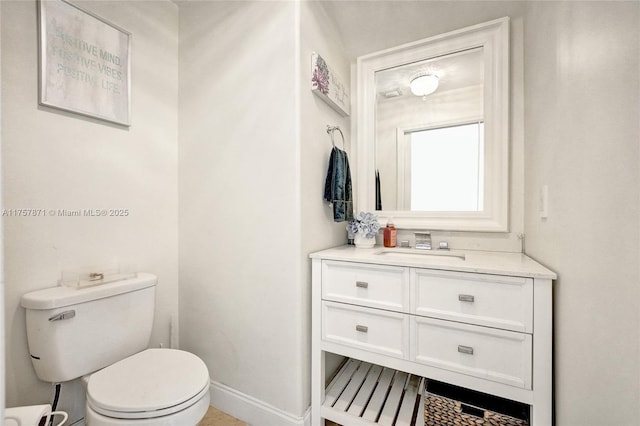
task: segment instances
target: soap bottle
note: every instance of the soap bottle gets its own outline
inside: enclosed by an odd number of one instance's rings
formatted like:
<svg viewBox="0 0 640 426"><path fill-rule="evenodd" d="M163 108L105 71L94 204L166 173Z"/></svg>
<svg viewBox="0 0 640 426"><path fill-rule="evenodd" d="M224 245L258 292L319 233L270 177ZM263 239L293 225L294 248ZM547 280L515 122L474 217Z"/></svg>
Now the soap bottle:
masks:
<svg viewBox="0 0 640 426"><path fill-rule="evenodd" d="M383 233L383 239L384 247L396 247L397 237L397 231L393 224L392 219L389 219Z"/></svg>

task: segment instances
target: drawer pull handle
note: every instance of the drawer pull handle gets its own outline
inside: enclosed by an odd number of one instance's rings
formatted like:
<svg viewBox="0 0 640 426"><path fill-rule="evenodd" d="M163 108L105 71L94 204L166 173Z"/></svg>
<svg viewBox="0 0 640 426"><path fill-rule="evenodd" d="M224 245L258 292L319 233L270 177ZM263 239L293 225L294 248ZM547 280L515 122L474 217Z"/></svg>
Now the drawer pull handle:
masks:
<svg viewBox="0 0 640 426"><path fill-rule="evenodd" d="M356 325L356 331L366 333L368 332L368 326Z"/></svg>
<svg viewBox="0 0 640 426"><path fill-rule="evenodd" d="M468 346L458 345L458 352L461 353L465 354L472 355L474 354L474 350L473 348Z"/></svg>
<svg viewBox="0 0 640 426"><path fill-rule="evenodd" d="M358 281L356 281L356 287L360 288L364 288L367 289L368 287L368 282Z"/></svg>
<svg viewBox="0 0 640 426"><path fill-rule="evenodd" d="M469 302L473 303L475 298L474 297L473 295L459 294L458 296L458 300L462 302Z"/></svg>

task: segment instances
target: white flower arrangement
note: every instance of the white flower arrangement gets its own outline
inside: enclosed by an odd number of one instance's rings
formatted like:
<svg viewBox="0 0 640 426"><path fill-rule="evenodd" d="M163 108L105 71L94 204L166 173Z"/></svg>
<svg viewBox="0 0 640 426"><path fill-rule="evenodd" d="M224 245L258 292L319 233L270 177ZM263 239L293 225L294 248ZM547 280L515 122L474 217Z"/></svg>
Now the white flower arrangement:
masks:
<svg viewBox="0 0 640 426"><path fill-rule="evenodd" d="M377 218L373 213L361 211L348 223L346 229L350 234L354 234L359 233L363 235L367 238L374 238L380 228Z"/></svg>

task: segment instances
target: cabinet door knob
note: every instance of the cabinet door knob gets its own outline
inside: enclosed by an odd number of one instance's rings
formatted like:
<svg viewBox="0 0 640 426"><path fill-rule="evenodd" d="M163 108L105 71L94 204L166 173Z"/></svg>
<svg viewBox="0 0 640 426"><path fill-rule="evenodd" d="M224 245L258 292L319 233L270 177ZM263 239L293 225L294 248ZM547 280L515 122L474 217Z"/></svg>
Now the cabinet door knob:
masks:
<svg viewBox="0 0 640 426"><path fill-rule="evenodd" d="M465 354L472 355L474 354L474 350L473 348L468 346L458 345L458 352L461 353Z"/></svg>
<svg viewBox="0 0 640 426"><path fill-rule="evenodd" d="M368 288L368 282L360 281L356 281L356 287L361 288Z"/></svg>
<svg viewBox="0 0 640 426"><path fill-rule="evenodd" d="M360 325L356 325L356 331L366 333L368 332L368 327L366 326Z"/></svg>
<svg viewBox="0 0 640 426"><path fill-rule="evenodd" d="M473 303L474 301L474 295L460 294L458 296L458 300L462 302L469 302Z"/></svg>

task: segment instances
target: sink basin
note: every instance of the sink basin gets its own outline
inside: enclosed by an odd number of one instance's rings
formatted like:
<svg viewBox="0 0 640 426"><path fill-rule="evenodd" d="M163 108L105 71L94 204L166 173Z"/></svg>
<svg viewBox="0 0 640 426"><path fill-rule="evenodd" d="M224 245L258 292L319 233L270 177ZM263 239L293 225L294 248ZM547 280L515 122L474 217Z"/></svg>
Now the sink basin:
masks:
<svg viewBox="0 0 640 426"><path fill-rule="evenodd" d="M422 250L407 248L389 248L378 250L375 254L387 257L391 257L401 259L409 256L430 257L442 257L465 261L466 257L464 253L458 253L445 251Z"/></svg>

